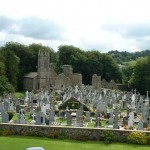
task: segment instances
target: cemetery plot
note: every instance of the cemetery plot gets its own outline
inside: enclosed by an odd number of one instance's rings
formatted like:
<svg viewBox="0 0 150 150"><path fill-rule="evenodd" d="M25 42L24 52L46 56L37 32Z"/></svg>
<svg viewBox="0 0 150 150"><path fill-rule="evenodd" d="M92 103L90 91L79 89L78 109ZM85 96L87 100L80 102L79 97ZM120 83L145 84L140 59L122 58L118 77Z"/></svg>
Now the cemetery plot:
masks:
<svg viewBox="0 0 150 150"><path fill-rule="evenodd" d="M36 93L26 91L24 99L15 99L9 95L5 99L1 98L0 101L0 122L3 123L29 124L41 125L62 126L82 127L103 128L121 129L144 130L148 130L150 126L150 109L148 91L146 97L145 97L135 92L123 92L106 89L95 90L90 86L84 86L80 87L75 86L74 88L64 90L42 90Z"/></svg>

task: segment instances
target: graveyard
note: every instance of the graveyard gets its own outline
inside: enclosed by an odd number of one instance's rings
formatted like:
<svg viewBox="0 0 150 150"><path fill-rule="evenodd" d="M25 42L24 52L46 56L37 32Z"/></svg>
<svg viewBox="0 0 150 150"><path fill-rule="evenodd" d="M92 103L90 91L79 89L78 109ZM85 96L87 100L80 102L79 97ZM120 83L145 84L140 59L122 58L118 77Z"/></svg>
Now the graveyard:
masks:
<svg viewBox="0 0 150 150"><path fill-rule="evenodd" d="M104 140L109 143L115 140L121 142L126 142L128 137L136 132L139 137L143 136L147 139L141 142L143 144L149 144L150 132L150 101L148 91L143 96L135 90L131 91L122 91L117 88L117 84L112 80L108 83L105 79L101 80L101 76L92 75L92 85L84 85L82 82L82 74L77 73L73 73L73 69L71 65L62 65L63 71L58 76L49 62L49 53L46 51L39 51L38 58L38 68L37 72L31 72L24 76L24 93L20 94L16 97L10 93L0 98L0 135L7 135L40 136L53 138L57 138L83 140Z"/></svg>
<svg viewBox="0 0 150 150"><path fill-rule="evenodd" d="M85 137L96 132L96 134L100 134L106 130L117 134L116 137L119 137L119 133L123 135L128 134L133 131L141 132L145 132L150 137L150 115L149 102L148 91L145 97L136 92L136 90L133 92L124 92L116 90L106 89L95 90L90 86L82 86L82 88L76 87L64 90L45 90L26 92L25 91L24 96L16 99L10 94L4 98L1 98L0 107L0 123L1 129L6 129L5 134L34 135L33 130L37 136L49 136L47 132L51 133L51 137L55 137L56 132L62 132L71 137L72 138L69 134L72 133L75 137L77 133L84 132L85 136L81 134L83 141ZM102 138L96 135L94 138L89 136L89 139L100 139ZM10 133L6 130L11 129ZM43 130L43 133L40 131ZM32 131L32 133L28 131Z"/></svg>
<svg viewBox="0 0 150 150"><path fill-rule="evenodd" d="M1 118L1 123L10 123L38 125L68 126L79 127L90 127L97 128L104 127L102 128L123 129L144 130L148 130L150 125L149 106L149 102L148 91L146 97L142 97L142 96L135 93L115 91L107 89L102 89L99 92L90 90L90 87L85 87L82 91L76 88L74 89L69 89L64 92L60 90L50 92L45 90L35 93L26 91L25 96L21 98L15 99L10 95L6 98L1 100L0 106Z"/></svg>

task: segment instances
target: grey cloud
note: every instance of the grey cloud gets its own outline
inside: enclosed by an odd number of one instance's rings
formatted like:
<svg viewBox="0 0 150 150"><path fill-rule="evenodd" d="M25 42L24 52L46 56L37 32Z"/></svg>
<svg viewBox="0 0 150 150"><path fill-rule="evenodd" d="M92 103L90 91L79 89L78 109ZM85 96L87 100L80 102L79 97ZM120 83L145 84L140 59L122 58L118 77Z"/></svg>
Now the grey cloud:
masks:
<svg viewBox="0 0 150 150"><path fill-rule="evenodd" d="M44 19L33 17L25 18L17 20L13 20L9 18L5 17L1 17L0 19L3 20L0 22L2 22L0 26L0 30L4 30L2 31L12 34L21 35L27 37L34 38L32 39L45 40L58 40L63 39L63 34L62 36L63 30L64 29L53 21L48 19Z"/></svg>
<svg viewBox="0 0 150 150"><path fill-rule="evenodd" d="M126 40L131 41L135 41L134 43L130 42L127 43L130 44L126 46L133 45L131 46L136 47L140 50L141 48L141 50L150 49L150 22L140 22L142 23L133 24L129 24L113 23L105 24L102 28L106 31L110 32L110 34L112 33L120 35L123 40L126 41ZM128 48L127 46L126 48Z"/></svg>
<svg viewBox="0 0 150 150"><path fill-rule="evenodd" d="M25 18L20 21L20 28L19 33L27 37L30 37L36 39L46 40L61 39L62 37L62 28L55 23L53 21L44 19L36 18Z"/></svg>
<svg viewBox="0 0 150 150"><path fill-rule="evenodd" d="M4 31L8 29L12 26L13 22L13 20L4 16L0 16L0 31Z"/></svg>
<svg viewBox="0 0 150 150"><path fill-rule="evenodd" d="M134 25L128 27L128 32L126 34L129 38L130 36L136 38L141 38L139 37L143 38L142 37L150 36L150 23L145 24L143 23L139 24L134 24L136 25L132 24Z"/></svg>
<svg viewBox="0 0 150 150"><path fill-rule="evenodd" d="M120 35L125 38L132 38L137 39L142 38L148 36L150 36L150 22L144 23L132 24L128 24L114 23L110 22L112 23L107 23L101 27L103 28L103 29L107 31L116 33Z"/></svg>

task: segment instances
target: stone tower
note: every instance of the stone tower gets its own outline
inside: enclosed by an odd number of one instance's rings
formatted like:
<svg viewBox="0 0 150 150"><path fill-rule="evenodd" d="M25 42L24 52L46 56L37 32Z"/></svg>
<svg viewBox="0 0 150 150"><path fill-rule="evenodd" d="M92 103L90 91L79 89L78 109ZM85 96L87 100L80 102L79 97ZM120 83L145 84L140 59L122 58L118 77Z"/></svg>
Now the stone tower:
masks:
<svg viewBox="0 0 150 150"><path fill-rule="evenodd" d="M62 66L63 72L67 77L70 77L73 73L73 69L71 65L64 65Z"/></svg>
<svg viewBox="0 0 150 150"><path fill-rule="evenodd" d="M38 56L38 86L39 90L41 88L48 88L49 86L49 52L45 50L40 50Z"/></svg>

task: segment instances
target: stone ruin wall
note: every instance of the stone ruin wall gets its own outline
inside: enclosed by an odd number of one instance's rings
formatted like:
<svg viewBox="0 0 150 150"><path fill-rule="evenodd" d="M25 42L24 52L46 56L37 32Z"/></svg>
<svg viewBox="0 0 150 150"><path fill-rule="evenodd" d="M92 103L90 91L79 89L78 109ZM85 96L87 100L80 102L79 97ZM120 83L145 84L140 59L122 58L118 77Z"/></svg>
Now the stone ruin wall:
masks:
<svg viewBox="0 0 150 150"><path fill-rule="evenodd" d="M92 84L93 88L99 90L97 89L101 89L101 76L97 76L97 74L94 74L92 77Z"/></svg>
<svg viewBox="0 0 150 150"><path fill-rule="evenodd" d="M62 73L63 74L58 74L60 75L56 78L55 83L55 88L58 89L64 89L68 87L72 86L72 83L69 77L67 77Z"/></svg>
<svg viewBox="0 0 150 150"><path fill-rule="evenodd" d="M70 77L72 84L72 85L74 88L77 84L80 88L82 85L82 74L76 73L75 73L70 76Z"/></svg>

